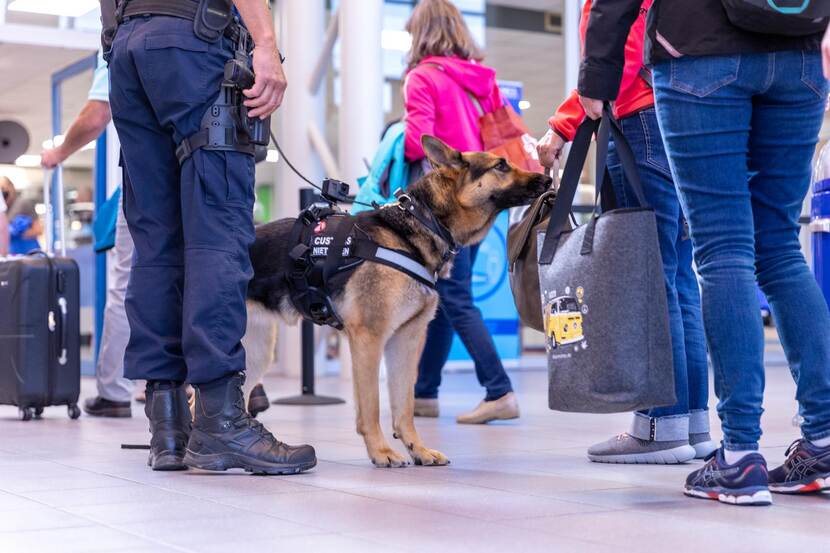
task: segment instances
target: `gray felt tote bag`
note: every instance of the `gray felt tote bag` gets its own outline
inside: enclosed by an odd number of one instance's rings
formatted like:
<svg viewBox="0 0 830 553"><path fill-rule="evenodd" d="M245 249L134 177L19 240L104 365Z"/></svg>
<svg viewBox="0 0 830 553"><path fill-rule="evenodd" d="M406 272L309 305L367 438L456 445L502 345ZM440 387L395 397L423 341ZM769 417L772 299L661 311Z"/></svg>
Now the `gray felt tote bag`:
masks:
<svg viewBox="0 0 830 553"><path fill-rule="evenodd" d="M579 128L565 167L561 185L547 228L538 232L537 238L540 287L549 374L549 408L562 411L594 413L626 412L676 404L676 399L665 285L654 211L646 205L632 151L607 106L601 121L586 120ZM597 132L597 175L603 175L606 192L610 182L606 167L609 136L613 136L629 183L641 207L605 210L601 215L594 212L587 224L571 229L568 220L592 135Z"/></svg>

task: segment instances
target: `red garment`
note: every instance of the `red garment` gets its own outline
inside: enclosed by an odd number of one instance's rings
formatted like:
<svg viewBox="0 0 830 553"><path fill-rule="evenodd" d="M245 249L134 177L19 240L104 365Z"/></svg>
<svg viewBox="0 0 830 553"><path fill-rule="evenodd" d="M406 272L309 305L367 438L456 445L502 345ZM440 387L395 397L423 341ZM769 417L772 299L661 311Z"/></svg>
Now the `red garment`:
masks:
<svg viewBox="0 0 830 553"><path fill-rule="evenodd" d="M427 57L406 75L404 87L404 96L406 113L405 146L405 155L408 160L413 161L423 158L424 154L420 141L424 134L435 136L453 148L462 151L479 151L483 149L478 112L470 97L475 95L485 112L490 112L502 103L496 82L496 75L493 69L476 62L453 57Z"/></svg>
<svg viewBox="0 0 830 553"><path fill-rule="evenodd" d="M619 119L655 105L652 88L642 77L644 40L646 28L646 15L654 0L644 0L641 6L640 15L632 26L625 47L625 64L619 94L614 104L614 114ZM575 89L549 120L550 127L566 140L572 141L577 129L586 115L579 101L578 93ZM583 49L592 1L587 0L584 6L580 23L580 33Z"/></svg>

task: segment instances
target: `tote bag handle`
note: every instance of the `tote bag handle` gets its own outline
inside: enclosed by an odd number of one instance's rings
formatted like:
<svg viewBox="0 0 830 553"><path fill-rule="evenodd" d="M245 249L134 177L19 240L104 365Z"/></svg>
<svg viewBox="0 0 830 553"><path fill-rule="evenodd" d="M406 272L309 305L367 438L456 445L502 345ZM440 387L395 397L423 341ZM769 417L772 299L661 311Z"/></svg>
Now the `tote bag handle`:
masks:
<svg viewBox="0 0 830 553"><path fill-rule="evenodd" d="M640 206L647 207L634 156L630 146L624 136L618 121L613 116L609 103L605 103L602 117L599 121L586 118L577 130L564 170L556 201L546 231L545 240L539 255L539 264L546 265L552 263L561 235L565 231L568 216L571 211L579 183L580 175L586 161L592 135L597 132L597 176L602 175L603 180L607 178L607 155L610 136L614 138L626 178ZM597 218L593 216L592 223Z"/></svg>

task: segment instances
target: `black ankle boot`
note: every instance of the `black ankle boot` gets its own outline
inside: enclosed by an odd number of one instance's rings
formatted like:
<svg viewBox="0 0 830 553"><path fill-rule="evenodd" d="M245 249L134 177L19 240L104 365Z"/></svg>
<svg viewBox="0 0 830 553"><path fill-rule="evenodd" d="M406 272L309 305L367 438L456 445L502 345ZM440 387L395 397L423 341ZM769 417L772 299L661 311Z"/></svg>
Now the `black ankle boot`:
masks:
<svg viewBox="0 0 830 553"><path fill-rule="evenodd" d="M260 423L250 416L246 410L242 390L244 375L240 373L205 385L196 386L195 419L184 462L190 467L214 471L222 471L233 468L241 468L248 472L259 474L293 474L309 470L317 464L314 448L308 445L290 446L279 441Z"/></svg>
<svg viewBox="0 0 830 553"><path fill-rule="evenodd" d="M188 469L183 461L191 428L191 415L184 384L176 382L164 381L147 381L146 394L145 413L150 423L151 440L148 464L153 470L164 471Z"/></svg>

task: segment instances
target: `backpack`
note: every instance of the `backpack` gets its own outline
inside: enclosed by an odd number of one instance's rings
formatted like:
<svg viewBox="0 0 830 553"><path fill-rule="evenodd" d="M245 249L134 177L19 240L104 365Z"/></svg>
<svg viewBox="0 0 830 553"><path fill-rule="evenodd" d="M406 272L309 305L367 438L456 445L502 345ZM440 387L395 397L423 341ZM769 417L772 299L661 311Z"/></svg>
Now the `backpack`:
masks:
<svg viewBox="0 0 830 553"><path fill-rule="evenodd" d="M394 193L398 188L405 189L410 180L410 167L404 155L405 137L405 122L399 122L390 126L385 133L371 164L369 175L358 180L360 187L355 199L360 202L371 205L375 203L382 205L394 201ZM368 206L355 203L350 210L354 214L372 209Z"/></svg>
<svg viewBox="0 0 830 553"><path fill-rule="evenodd" d="M830 16L830 3L825 0L722 0L722 4L731 23L737 27L746 30L759 33L790 36L809 36L826 30Z"/></svg>

